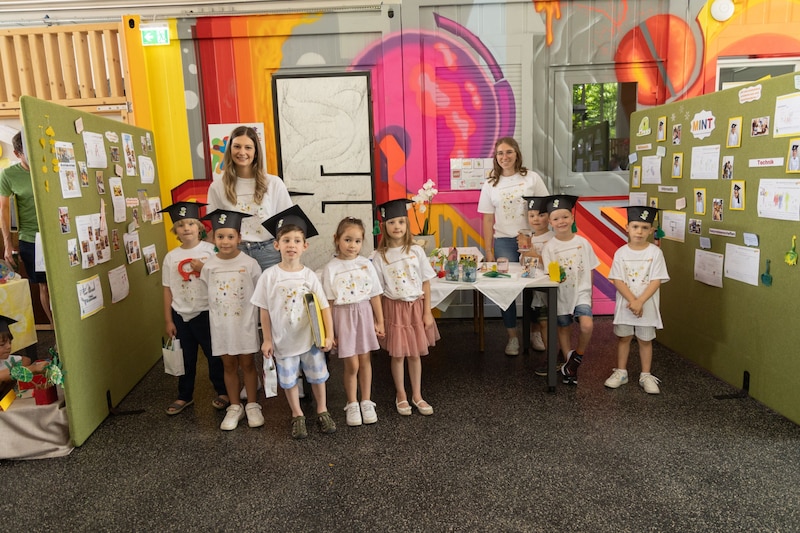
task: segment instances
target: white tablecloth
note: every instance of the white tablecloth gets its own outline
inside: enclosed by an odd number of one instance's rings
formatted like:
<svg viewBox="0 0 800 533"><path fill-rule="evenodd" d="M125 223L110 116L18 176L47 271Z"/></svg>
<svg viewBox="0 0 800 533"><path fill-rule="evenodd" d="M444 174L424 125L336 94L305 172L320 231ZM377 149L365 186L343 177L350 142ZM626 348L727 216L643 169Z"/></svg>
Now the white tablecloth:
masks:
<svg viewBox="0 0 800 533"><path fill-rule="evenodd" d="M543 274L534 278L521 278L521 267L517 264L511 264L509 273L511 277L507 278L502 277L492 278L484 276L482 272L478 272L478 279L473 283L458 281L460 282L447 281L443 278L437 278L431 281L431 306L446 311L458 290L477 290L503 310L507 309L527 287L545 287L558 286L558 284L550 281L548 276Z"/></svg>

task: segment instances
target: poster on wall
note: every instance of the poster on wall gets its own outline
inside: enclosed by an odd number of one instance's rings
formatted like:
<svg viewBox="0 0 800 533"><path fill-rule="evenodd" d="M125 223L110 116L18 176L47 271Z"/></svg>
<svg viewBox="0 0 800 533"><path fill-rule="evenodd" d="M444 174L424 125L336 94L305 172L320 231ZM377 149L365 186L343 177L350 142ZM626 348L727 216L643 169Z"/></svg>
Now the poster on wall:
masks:
<svg viewBox="0 0 800 533"><path fill-rule="evenodd" d="M209 153L209 161L211 162L212 178L215 181L223 176L223 156L228 144L230 134L237 126L247 126L251 127L256 131L259 141L261 154L266 154L264 138L264 127L263 123L232 123L228 124L208 124ZM277 169L271 169L267 167L266 172L275 174ZM267 160L264 156L265 165Z"/></svg>
<svg viewBox="0 0 800 533"><path fill-rule="evenodd" d="M450 158L450 178L451 190L480 190L484 182L493 169L493 158Z"/></svg>
<svg viewBox="0 0 800 533"><path fill-rule="evenodd" d="M758 217L796 221L800 220L800 180L790 179L761 179L759 183L757 202Z"/></svg>

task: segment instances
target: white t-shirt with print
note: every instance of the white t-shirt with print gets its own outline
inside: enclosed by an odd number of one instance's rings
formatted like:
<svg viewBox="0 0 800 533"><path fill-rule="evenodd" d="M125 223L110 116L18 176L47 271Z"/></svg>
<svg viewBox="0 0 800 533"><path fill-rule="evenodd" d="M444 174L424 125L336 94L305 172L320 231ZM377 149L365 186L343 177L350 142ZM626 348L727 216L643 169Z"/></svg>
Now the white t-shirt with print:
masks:
<svg viewBox="0 0 800 533"><path fill-rule="evenodd" d="M494 238L516 237L519 230L528 228L527 215L527 205L522 196L548 196L549 193L542 179L536 172L528 171L526 175L522 176L518 173L511 176L502 176L495 187L487 180L482 186L477 209L478 213L485 214L494 214Z"/></svg>
<svg viewBox="0 0 800 533"><path fill-rule="evenodd" d="M551 262L556 261L565 271L567 279L559 285L558 292L557 315L564 315L572 314L578 305L592 305L592 271L600 264L589 241L577 234L573 234L571 240L565 241L554 238L547 242L543 248L542 255L545 271Z"/></svg>
<svg viewBox="0 0 800 533"><path fill-rule="evenodd" d="M384 290L384 296L394 300L413 302L423 295L423 283L437 277L423 249L417 245L411 245L409 253L403 252L403 247L390 248L386 250L386 261L380 253L375 253L373 263Z"/></svg>
<svg viewBox="0 0 800 533"><path fill-rule="evenodd" d="M322 284L314 271L307 267L295 272L286 271L278 264L266 269L258 280L251 302L256 306L267 310L270 317L274 354L276 358L285 358L299 355L309 351L314 343L304 295L312 292L316 294L321 309L329 307Z"/></svg>
<svg viewBox="0 0 800 533"><path fill-rule="evenodd" d="M162 261L162 286L170 288L172 295L172 308L187 322L199 315L203 311L208 310L208 293L207 286L199 280L199 276L191 275L182 275L178 264L187 259L199 259L205 264L211 257L215 256L214 245L206 241L200 241L195 247L188 249L179 247L168 252ZM187 265L186 270L191 270Z"/></svg>
<svg viewBox="0 0 800 533"><path fill-rule="evenodd" d="M624 245L616 251L609 274L608 280L622 280L636 297L642 294L650 283L654 280L660 280L664 283L670 280L668 273L665 260L661 249L650 242L648 247L643 250L632 250L629 245ZM640 326L651 326L659 329L663 328L660 312L660 288L644 304L642 317L637 317L628 308L628 301L617 291L613 324Z"/></svg>
<svg viewBox="0 0 800 533"><path fill-rule="evenodd" d="M334 257L322 270L322 282L326 298L336 305L354 304L382 294L383 290L375 268L370 260L362 256L358 256L351 260L344 260Z"/></svg>
<svg viewBox="0 0 800 533"><path fill-rule="evenodd" d="M210 213L217 209L222 209L236 211L252 215L242 219L240 235L243 241L250 242L262 242L275 237L262 226L262 222L293 205L283 180L276 176L267 174L268 188L260 204L253 203L256 179L237 179L235 187L237 198L236 204L231 204L225 196L224 185L221 179L215 180L208 188L206 213Z"/></svg>

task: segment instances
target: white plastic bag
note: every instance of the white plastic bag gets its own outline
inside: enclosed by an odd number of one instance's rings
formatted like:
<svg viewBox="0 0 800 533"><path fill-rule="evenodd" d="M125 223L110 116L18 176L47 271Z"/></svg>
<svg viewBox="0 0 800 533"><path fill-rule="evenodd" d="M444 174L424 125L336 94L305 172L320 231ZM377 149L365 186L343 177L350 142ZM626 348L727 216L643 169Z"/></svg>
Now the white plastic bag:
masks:
<svg viewBox="0 0 800 533"><path fill-rule="evenodd" d="M272 357L264 357L263 362L263 387L266 399L277 396L278 383L276 366Z"/></svg>
<svg viewBox="0 0 800 533"><path fill-rule="evenodd" d="M181 376L185 374L185 369L184 365L183 352L179 340L172 336L164 345L162 348L162 354L164 362L165 373L175 376Z"/></svg>

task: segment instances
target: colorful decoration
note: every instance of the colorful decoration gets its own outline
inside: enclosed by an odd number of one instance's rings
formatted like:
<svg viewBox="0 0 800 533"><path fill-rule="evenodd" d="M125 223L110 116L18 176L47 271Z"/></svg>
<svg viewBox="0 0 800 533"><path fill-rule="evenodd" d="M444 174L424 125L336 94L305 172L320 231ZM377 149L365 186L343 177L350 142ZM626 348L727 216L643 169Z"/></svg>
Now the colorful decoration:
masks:
<svg viewBox="0 0 800 533"><path fill-rule="evenodd" d="M792 240L792 246L790 250L785 254L785 258L784 260L787 265L792 266L796 266L798 259L798 254L796 251L796 239L797 239L796 235L793 235Z"/></svg>
<svg viewBox="0 0 800 533"><path fill-rule="evenodd" d="M766 263L766 270L761 276L761 281L764 285L768 287L772 285L772 277L770 273L770 268L771 260L767 258Z"/></svg>

